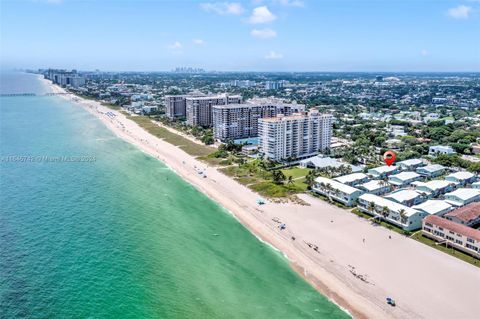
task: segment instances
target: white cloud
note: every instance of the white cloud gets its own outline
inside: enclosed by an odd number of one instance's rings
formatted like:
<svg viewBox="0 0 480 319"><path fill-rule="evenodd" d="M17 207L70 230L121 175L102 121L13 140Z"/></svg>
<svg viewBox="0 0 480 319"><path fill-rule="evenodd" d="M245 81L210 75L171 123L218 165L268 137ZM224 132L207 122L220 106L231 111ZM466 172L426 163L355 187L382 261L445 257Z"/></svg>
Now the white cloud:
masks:
<svg viewBox="0 0 480 319"><path fill-rule="evenodd" d="M179 42L177 41L175 42L170 45L169 46L170 49L174 49L177 50L182 48L182 44Z"/></svg>
<svg viewBox="0 0 480 319"><path fill-rule="evenodd" d="M213 3L201 3L200 6L202 9L208 12L213 12L222 15L239 15L243 13L244 12L244 8L243 7L240 3L236 2L217 2Z"/></svg>
<svg viewBox="0 0 480 319"><path fill-rule="evenodd" d="M267 39L276 37L277 35L276 31L273 30L268 28L264 28L266 29L254 29L251 31L251 35L254 37L262 39Z"/></svg>
<svg viewBox="0 0 480 319"><path fill-rule="evenodd" d="M283 55L274 51L270 51L265 57L265 59L269 60L282 59L283 57Z"/></svg>
<svg viewBox="0 0 480 319"><path fill-rule="evenodd" d="M424 50L421 50L420 54L423 56L428 56L429 54L429 53L426 49L422 49Z"/></svg>
<svg viewBox="0 0 480 319"><path fill-rule="evenodd" d="M172 50L173 52L180 53L182 48L183 48L182 44L178 41L175 41L175 42L169 45L168 44L168 49Z"/></svg>
<svg viewBox="0 0 480 319"><path fill-rule="evenodd" d="M205 44L205 41L201 39L194 39L192 42L196 45L201 45Z"/></svg>
<svg viewBox="0 0 480 319"><path fill-rule="evenodd" d="M274 0L274 2L285 6L296 7L303 7L305 6L304 1L298 0Z"/></svg>
<svg viewBox="0 0 480 319"><path fill-rule="evenodd" d="M261 6L254 9L249 19L249 22L253 24L257 24L268 23L273 21L277 18L276 17L267 7L268 6Z"/></svg>
<svg viewBox="0 0 480 319"><path fill-rule="evenodd" d="M42 3L53 4L60 4L64 1L62 0L33 0L33 2L41 3L44 2Z"/></svg>
<svg viewBox="0 0 480 319"><path fill-rule="evenodd" d="M450 8L447 12L450 17L457 19L468 19L470 14L472 10L472 8L468 6L463 5L459 5L459 6L452 8Z"/></svg>

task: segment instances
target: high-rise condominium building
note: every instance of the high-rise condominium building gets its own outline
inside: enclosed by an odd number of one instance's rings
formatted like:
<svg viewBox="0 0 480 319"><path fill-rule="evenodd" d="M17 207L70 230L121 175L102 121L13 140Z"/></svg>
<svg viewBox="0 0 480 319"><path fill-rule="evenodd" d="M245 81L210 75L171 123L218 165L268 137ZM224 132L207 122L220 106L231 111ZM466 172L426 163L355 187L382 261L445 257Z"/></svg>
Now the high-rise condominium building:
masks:
<svg viewBox="0 0 480 319"><path fill-rule="evenodd" d="M242 97L239 95L233 95L231 96L223 94L225 95L208 96L200 97L190 97L186 98L186 110L187 124L193 126L199 126L208 127L212 126L212 106L217 105L237 104L242 102Z"/></svg>
<svg viewBox="0 0 480 319"><path fill-rule="evenodd" d="M279 114L290 115L293 113L303 112L305 108L303 104L289 103L285 103L277 99L257 99L250 100L243 104L218 105L212 106L213 128L215 139L222 141L253 137L258 137L258 120L262 118L274 117Z"/></svg>
<svg viewBox="0 0 480 319"><path fill-rule="evenodd" d="M184 119L186 116L186 99L190 97L198 97L205 96L205 94L198 92L194 92L196 93L192 93L184 95L167 95L164 97L165 111L167 117L171 119L179 118L183 117Z"/></svg>
<svg viewBox="0 0 480 319"><path fill-rule="evenodd" d="M284 81L266 81L265 84L265 90L277 90L284 87Z"/></svg>
<svg viewBox="0 0 480 319"><path fill-rule="evenodd" d="M266 157L276 161L282 161L291 158L297 159L312 156L329 148L332 134L332 128L333 116L330 114L322 114L315 110L303 115L299 113L288 116L280 115L274 118L265 118L259 120L259 142L260 150Z"/></svg>

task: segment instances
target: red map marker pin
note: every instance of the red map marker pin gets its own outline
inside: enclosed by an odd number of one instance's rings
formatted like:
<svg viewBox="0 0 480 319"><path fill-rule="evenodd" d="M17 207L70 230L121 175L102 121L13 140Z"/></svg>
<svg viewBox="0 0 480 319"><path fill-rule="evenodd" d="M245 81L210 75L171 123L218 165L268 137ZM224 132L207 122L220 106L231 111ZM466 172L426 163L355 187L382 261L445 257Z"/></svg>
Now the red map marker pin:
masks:
<svg viewBox="0 0 480 319"><path fill-rule="evenodd" d="M396 156L394 152L392 151L388 151L383 154L384 161L388 166L390 166L395 162Z"/></svg>

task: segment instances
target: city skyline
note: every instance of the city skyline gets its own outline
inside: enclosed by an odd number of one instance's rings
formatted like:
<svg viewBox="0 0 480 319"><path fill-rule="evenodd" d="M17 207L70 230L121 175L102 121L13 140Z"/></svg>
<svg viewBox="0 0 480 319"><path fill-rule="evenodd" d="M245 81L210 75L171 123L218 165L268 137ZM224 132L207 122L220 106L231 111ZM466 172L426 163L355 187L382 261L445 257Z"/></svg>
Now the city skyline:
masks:
<svg viewBox="0 0 480 319"><path fill-rule="evenodd" d="M433 2L429 1L310 1L288 0L241 1L121 2L112 7L111 2L38 0L20 2L2 1L1 68L37 68L46 66L89 70L98 69L112 71L168 71L179 66L186 66L221 71L264 71L415 72L480 72L480 45L474 42L476 32L480 27L480 2L474 0Z"/></svg>

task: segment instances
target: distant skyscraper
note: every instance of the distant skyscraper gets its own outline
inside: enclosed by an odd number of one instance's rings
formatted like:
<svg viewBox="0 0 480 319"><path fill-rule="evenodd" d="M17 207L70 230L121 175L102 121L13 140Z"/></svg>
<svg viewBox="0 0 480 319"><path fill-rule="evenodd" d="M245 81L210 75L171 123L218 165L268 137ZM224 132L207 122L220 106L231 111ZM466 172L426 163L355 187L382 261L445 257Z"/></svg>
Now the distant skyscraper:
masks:
<svg viewBox="0 0 480 319"><path fill-rule="evenodd" d="M277 161L281 161L290 158L303 158L315 155L329 148L332 135L332 128L333 116L329 114L322 114L316 111L311 111L307 114L295 114L288 116L278 116L274 118L259 119L259 143L261 152L268 158Z"/></svg>
<svg viewBox="0 0 480 319"><path fill-rule="evenodd" d="M277 90L283 87L284 86L284 82L282 81L266 81L265 84L265 90Z"/></svg>
<svg viewBox="0 0 480 319"><path fill-rule="evenodd" d="M44 73L44 77L52 81L52 82L61 86L65 86L78 87L85 85L86 81L85 77L78 74L76 70L69 71L62 69L63 70L57 69L49 69Z"/></svg>

